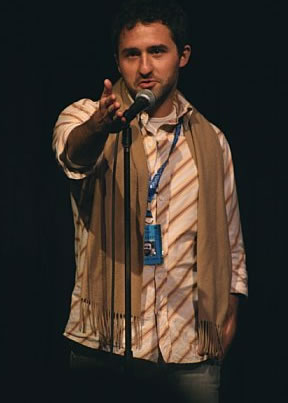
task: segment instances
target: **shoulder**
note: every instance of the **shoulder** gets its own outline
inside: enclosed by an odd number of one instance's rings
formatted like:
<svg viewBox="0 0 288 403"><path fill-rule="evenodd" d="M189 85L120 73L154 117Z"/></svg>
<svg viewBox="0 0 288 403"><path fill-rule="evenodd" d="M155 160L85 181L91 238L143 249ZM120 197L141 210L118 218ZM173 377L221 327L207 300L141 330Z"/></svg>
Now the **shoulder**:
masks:
<svg viewBox="0 0 288 403"><path fill-rule="evenodd" d="M214 131L217 137L223 151L225 151L227 147L229 147L228 141L227 140L224 134L221 129L220 129L214 124L210 122L209 123L210 125Z"/></svg>
<svg viewBox="0 0 288 403"><path fill-rule="evenodd" d="M220 145L224 153L229 146L227 139L225 135L222 130L208 119L193 106L191 111L189 115L191 125L197 130L199 128L198 132L199 130L200 135L203 135L203 133L207 133L210 136L214 137Z"/></svg>

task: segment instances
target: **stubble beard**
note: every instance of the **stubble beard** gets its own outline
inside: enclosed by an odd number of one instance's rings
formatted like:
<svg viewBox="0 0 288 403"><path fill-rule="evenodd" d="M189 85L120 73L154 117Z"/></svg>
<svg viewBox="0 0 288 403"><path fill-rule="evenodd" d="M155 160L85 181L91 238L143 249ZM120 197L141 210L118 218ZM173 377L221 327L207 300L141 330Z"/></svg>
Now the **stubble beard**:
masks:
<svg viewBox="0 0 288 403"><path fill-rule="evenodd" d="M155 104L151 109L148 108L147 110L151 116L158 108L160 108L163 103L168 99L173 97L176 89L177 87L178 78L178 74L177 74L174 80L167 82L166 84L160 85L160 88L152 88L151 90L155 96L156 99ZM129 93L134 100L137 94L137 93L142 90L140 88L138 92L133 88L129 87L126 82L126 89L127 87Z"/></svg>

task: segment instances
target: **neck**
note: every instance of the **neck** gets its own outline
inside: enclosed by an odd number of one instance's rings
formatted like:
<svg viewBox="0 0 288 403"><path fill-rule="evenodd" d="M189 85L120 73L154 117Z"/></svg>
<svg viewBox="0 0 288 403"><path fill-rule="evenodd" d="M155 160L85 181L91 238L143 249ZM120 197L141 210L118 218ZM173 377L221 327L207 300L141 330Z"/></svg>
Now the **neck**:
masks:
<svg viewBox="0 0 288 403"><path fill-rule="evenodd" d="M150 117L159 118L161 118L167 116L172 112L173 108L173 104L172 102L168 104L170 105L163 105L163 104L158 107L155 108L149 113Z"/></svg>
<svg viewBox="0 0 288 403"><path fill-rule="evenodd" d="M163 117L167 116L172 112L173 108L173 101L176 89L175 86L171 91L171 92L165 95L165 99L163 101L160 96L160 98L153 109L149 112L150 117L160 118ZM156 98L157 100L157 95Z"/></svg>

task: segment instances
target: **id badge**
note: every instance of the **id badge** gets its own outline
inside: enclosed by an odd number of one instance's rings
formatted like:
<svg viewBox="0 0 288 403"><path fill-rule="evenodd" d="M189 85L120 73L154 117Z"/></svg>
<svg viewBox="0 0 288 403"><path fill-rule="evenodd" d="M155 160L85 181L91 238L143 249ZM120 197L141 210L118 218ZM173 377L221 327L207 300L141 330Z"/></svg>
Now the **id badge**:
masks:
<svg viewBox="0 0 288 403"><path fill-rule="evenodd" d="M161 233L161 227L158 223L157 225L145 225L144 240L144 265L155 265L163 263L162 244Z"/></svg>

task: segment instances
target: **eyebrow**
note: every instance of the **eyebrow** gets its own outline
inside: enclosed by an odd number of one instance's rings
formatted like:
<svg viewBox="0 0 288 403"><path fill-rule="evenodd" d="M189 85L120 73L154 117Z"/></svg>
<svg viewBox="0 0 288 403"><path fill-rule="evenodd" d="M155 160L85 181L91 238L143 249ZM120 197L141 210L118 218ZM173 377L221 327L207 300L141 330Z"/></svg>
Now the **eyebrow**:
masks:
<svg viewBox="0 0 288 403"><path fill-rule="evenodd" d="M168 46L163 44L158 44L150 46L147 48L148 52L149 52L153 51L157 49L159 50L166 51L168 50ZM122 49L121 54L125 56L125 55L129 55L130 53L141 52L139 48L133 47L130 47Z"/></svg>

